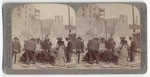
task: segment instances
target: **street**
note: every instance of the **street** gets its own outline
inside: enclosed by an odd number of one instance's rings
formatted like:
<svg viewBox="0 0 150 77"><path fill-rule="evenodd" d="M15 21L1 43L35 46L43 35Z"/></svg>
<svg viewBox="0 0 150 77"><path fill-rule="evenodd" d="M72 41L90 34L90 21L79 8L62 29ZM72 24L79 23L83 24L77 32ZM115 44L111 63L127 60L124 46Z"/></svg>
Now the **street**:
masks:
<svg viewBox="0 0 150 77"><path fill-rule="evenodd" d="M65 63L65 66L63 67L54 66L48 63L36 63L34 66L33 64L29 65L24 64L20 62L15 63L17 64L12 64L13 69L140 69L141 61L141 57L140 55L142 54L137 53L135 58L135 62L129 62L129 65L127 66L120 65L116 65L112 63L101 62L101 60L98 65L94 64L84 63L86 62L82 61L79 63L77 63L76 59L77 59L76 55L73 55L72 60L72 62L70 63ZM84 56L86 53L86 52L80 55ZM18 61L18 59L21 54L20 54L17 59Z"/></svg>

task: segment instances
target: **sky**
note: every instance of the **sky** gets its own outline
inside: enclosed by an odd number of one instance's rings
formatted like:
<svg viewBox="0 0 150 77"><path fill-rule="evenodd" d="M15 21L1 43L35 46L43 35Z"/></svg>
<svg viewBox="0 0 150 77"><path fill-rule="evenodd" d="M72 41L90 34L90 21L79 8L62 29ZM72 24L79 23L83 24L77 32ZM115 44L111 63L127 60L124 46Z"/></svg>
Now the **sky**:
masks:
<svg viewBox="0 0 150 77"><path fill-rule="evenodd" d="M40 18L43 19L49 19L54 18L55 15L62 15L63 17L63 22L64 20L63 24L66 25L68 25L68 6L63 4L30 4L33 6L37 9L39 9L41 11L41 15ZM128 22L129 24L133 24L132 11L132 6L128 4L95 4L98 5L100 8L105 9L105 16L107 19L112 18L120 17L119 16L120 14L124 14L125 16L125 13L128 17ZM135 16L134 14L135 23L139 25L140 23L140 14L137 8L135 6L134 8L134 12ZM72 23L71 24L71 25L75 25L76 20L75 16L75 12L71 6L70 8L70 18ZM136 18L137 16L137 20Z"/></svg>
<svg viewBox="0 0 150 77"><path fill-rule="evenodd" d="M128 16L128 22L129 24L133 24L132 8L132 6L128 4L97 4L100 8L105 9L105 15L106 13L105 17L108 18L112 18L119 17L120 14L123 14ZM140 14L138 9L134 6L134 14L135 24L136 22L136 16L137 18L137 23L139 26L140 22Z"/></svg>
<svg viewBox="0 0 150 77"><path fill-rule="evenodd" d="M31 5L35 8L40 10L40 19L54 19L55 15L62 15L63 19L63 25L68 25L68 6L63 4L29 4ZM132 6L127 4L95 4L98 6L103 9L105 9L105 18L107 19L111 18L115 18L119 17L120 14L126 14L128 17L128 24L133 24L132 15ZM70 18L72 19L71 21L73 22L70 24L76 26L76 17L74 9L71 6L70 9ZM134 8L135 18L137 15L138 19L137 23L139 26L140 22L140 14L137 8L135 6ZM17 31L16 33L18 33Z"/></svg>
<svg viewBox="0 0 150 77"><path fill-rule="evenodd" d="M63 4L31 4L34 8L39 9L41 14L39 15L41 15L40 18L41 19L54 19L55 15L62 15L64 23L63 21L64 26L65 25L68 25L69 24L68 15L68 6ZM75 25L75 11L71 8L73 7L69 7L70 11L70 18L72 23L71 24L71 25Z"/></svg>

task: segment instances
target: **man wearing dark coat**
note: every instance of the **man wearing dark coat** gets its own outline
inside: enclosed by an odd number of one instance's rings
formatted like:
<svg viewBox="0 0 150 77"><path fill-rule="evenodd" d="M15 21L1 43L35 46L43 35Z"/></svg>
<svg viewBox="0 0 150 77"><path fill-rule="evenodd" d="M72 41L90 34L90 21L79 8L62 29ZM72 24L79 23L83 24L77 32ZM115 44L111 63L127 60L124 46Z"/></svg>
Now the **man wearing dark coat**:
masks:
<svg viewBox="0 0 150 77"><path fill-rule="evenodd" d="M90 62L88 63L93 64L94 62L95 59L97 64L99 63L98 55L99 47L99 45L98 38L93 38L95 39L90 40L88 44L88 48L89 52L88 55L89 53Z"/></svg>
<svg viewBox="0 0 150 77"><path fill-rule="evenodd" d="M71 62L72 54L73 50L72 45L72 43L69 38L66 38L66 40L68 43L66 49L66 54L67 62Z"/></svg>
<svg viewBox="0 0 150 77"><path fill-rule="evenodd" d="M108 51L112 51L113 52L115 48L116 44L116 43L113 38L110 38L106 43L106 49L107 47Z"/></svg>
<svg viewBox="0 0 150 77"><path fill-rule="evenodd" d="M81 37L78 37L76 41L76 47L78 59L77 63L78 62L79 64L80 60L80 53L83 53L84 51L84 44Z"/></svg>
<svg viewBox="0 0 150 77"><path fill-rule="evenodd" d="M46 52L50 52L52 45L51 41L49 39L45 39L45 41L43 43L42 50L43 48Z"/></svg>
<svg viewBox="0 0 150 77"><path fill-rule="evenodd" d="M135 40L131 37L129 37L129 39L131 42L130 50L130 54L131 58L130 56L130 62L134 62L135 58L135 56L137 49Z"/></svg>
<svg viewBox="0 0 150 77"><path fill-rule="evenodd" d="M31 38L30 40L26 42L25 47L25 56L27 64L30 64L31 58L33 61L34 56L33 56L36 49L36 43L34 38Z"/></svg>
<svg viewBox="0 0 150 77"><path fill-rule="evenodd" d="M14 57L14 63L16 63L17 53L20 53L21 47L21 45L18 38L16 37L15 37L13 42L12 43L12 49L13 53L12 51L12 57Z"/></svg>
<svg viewBox="0 0 150 77"><path fill-rule="evenodd" d="M110 39L111 47L111 51L114 52L115 50L116 43L113 38Z"/></svg>

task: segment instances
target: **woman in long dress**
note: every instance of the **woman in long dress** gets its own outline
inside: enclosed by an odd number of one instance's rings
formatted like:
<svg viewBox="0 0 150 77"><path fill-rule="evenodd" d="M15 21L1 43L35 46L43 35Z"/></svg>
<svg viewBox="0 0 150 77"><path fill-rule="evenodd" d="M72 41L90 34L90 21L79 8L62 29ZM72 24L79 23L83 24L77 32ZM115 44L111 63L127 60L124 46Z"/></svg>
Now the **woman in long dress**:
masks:
<svg viewBox="0 0 150 77"><path fill-rule="evenodd" d="M55 62L56 67L57 66L62 66L60 67L65 66L65 54L64 50L65 48L64 41L59 41L58 39L56 48L57 52Z"/></svg>
<svg viewBox="0 0 150 77"><path fill-rule="evenodd" d="M126 40L122 40L121 42L120 51L119 64L122 65L128 65L128 45Z"/></svg>

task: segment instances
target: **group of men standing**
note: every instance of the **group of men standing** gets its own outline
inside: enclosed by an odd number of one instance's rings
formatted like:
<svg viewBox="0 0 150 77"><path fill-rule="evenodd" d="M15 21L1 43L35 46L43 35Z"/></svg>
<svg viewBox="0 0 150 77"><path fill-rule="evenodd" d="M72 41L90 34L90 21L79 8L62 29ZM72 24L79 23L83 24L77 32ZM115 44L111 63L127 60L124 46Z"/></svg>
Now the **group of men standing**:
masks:
<svg viewBox="0 0 150 77"><path fill-rule="evenodd" d="M26 41L24 41L24 48L23 50L25 51L23 55L22 54L23 58L25 61L24 63L28 64L32 64L31 63L32 60L34 65L36 63L38 54L40 54L42 52L48 52L48 54L52 54L53 53L52 48L52 44L50 40L48 38L43 41L43 43L38 37L37 39L31 38L30 40ZM65 45L64 54L65 52L66 62L71 62L71 60L73 52L73 44L71 40L69 40L71 39L67 37L66 40L68 42L66 47ZM19 39L16 37L15 37L12 43L12 52L13 50L12 55L13 56L15 60L14 63L16 63L17 52L18 53L22 52L21 51L21 45ZM80 53L84 51L84 44L82 40L81 42L82 38L78 37L77 40L76 47L77 47L76 51L77 50L78 57L80 57ZM20 58L21 60L22 58L22 57Z"/></svg>
<svg viewBox="0 0 150 77"><path fill-rule="evenodd" d="M38 58L36 58L39 53L41 53L41 51L51 52L50 51L50 50L52 46L52 44L49 39L45 39L44 43L43 41L42 43L41 41L38 37L37 39L31 38L30 40L24 41L24 49L22 50L26 51L24 53L20 58L20 59L25 61L26 64L30 64L32 59L33 63L34 64L35 64L37 59ZM12 52L13 50L12 55L14 58L14 63L16 63L17 52L18 53L22 52L21 51L21 45L19 39L16 37L15 37L12 43Z"/></svg>
<svg viewBox="0 0 150 77"><path fill-rule="evenodd" d="M100 39L100 40L97 38L96 38L89 40L89 42L87 43L87 47L89 59L89 63L93 65L95 60L98 65L99 61L99 54L103 53L105 49L106 50L107 50L111 52L115 52L115 50L116 42L112 39L114 38L110 38L108 41L103 38ZM25 42L24 45L25 54L24 54L26 61L25 63L30 64L31 60L31 58L33 59L33 63L35 63L37 59L37 55L43 51L51 53L52 44L49 39L45 39L44 42L40 42L42 41L38 38L38 39L31 38L31 39ZM65 56L66 58L66 62L71 62L71 60L73 52L73 44L77 45L75 46L76 52L77 58L78 56L77 63L79 63L81 58L81 53L83 53L85 49L84 42L83 42L81 37L79 37L75 40L77 41L74 43L69 39L71 38L66 38L67 43L68 42L66 47L64 49ZM16 37L15 37L12 43L12 52L13 50L12 56L15 57L15 59L14 63L16 63L16 58L17 53L20 53L21 49L21 45L18 38ZM136 46L136 44L133 38L132 37L128 38L131 40L131 44L129 48L130 54L130 62L133 62L135 59L135 53L137 49Z"/></svg>
<svg viewBox="0 0 150 77"><path fill-rule="evenodd" d="M90 64L94 64L94 62L95 60L97 65L98 64L101 56L102 56L101 54L103 54L103 57L104 58L106 59L108 57L110 58L108 59L113 58L113 55L115 55L114 59L115 58L117 58L116 62L117 61L119 60L117 59L123 60L127 59L127 64L128 62L128 57L130 60L129 62L134 62L135 60L135 53L137 52L137 48L135 40L131 37L129 37L130 42L131 40L131 45L129 45L125 37L121 37L120 40L121 38L120 44L117 50L116 43L113 38L108 39L108 41L103 38L100 39L100 40L97 38L96 38L89 40L88 44L87 45L88 52L89 62ZM115 54L116 52L117 54L117 55Z"/></svg>

